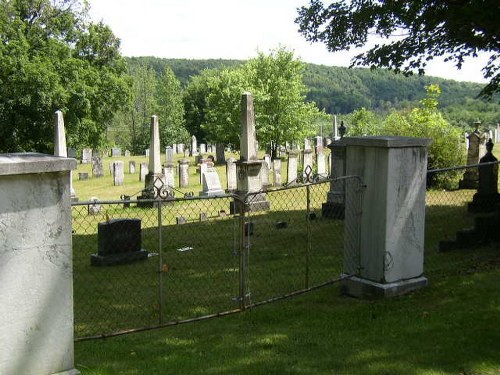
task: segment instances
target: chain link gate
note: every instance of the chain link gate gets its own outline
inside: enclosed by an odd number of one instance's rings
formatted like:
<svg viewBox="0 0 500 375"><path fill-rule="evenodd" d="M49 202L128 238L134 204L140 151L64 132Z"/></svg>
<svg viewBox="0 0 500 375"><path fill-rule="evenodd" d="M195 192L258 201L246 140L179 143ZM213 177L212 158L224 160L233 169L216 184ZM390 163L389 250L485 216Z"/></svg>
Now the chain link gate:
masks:
<svg viewBox="0 0 500 375"><path fill-rule="evenodd" d="M359 237L355 228L345 228L343 219L326 217L322 211L332 184L345 184L345 191L355 195L345 205L346 214L353 212L358 216L361 212L362 183L357 177L345 177L340 179L316 181L241 196L193 197L175 198L168 196L151 199L98 202L82 202L73 204L73 220L75 335L77 339L99 337L159 327L226 314L316 288L339 280L349 272L344 263L345 251L355 251L356 246L344 247L345 240L355 244ZM100 267L92 266L89 258L99 247L98 224L122 219L140 219L142 248L149 252L148 259L126 264ZM261 209L252 210L257 202Z"/></svg>

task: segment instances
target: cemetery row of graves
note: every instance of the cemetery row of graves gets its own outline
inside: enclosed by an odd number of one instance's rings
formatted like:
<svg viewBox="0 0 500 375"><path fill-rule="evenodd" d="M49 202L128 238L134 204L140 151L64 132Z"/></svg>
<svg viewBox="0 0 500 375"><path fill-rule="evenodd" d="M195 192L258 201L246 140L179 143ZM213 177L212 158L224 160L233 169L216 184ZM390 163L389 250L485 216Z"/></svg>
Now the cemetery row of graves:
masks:
<svg viewBox="0 0 500 375"><path fill-rule="evenodd" d="M79 165L78 171L91 167L90 176L74 178L75 194L86 192L84 186L105 181L104 191L117 189L108 200L88 199L73 203L74 306L76 339L96 337L160 326L238 311L263 303L332 283L346 277L346 244L357 240L357 228L346 227L343 219L346 213L357 215L362 213L363 182L355 176L341 177L345 151L336 141L325 154L321 141L312 147L306 143L303 151L288 150L287 157L271 162L254 147L242 148L239 161L227 150L225 163L218 165L210 153L193 147L189 155L175 145L166 148L163 155L153 139L146 162L140 162L149 173L137 171L128 154L123 159L129 162L128 174L123 172L124 162L116 163L121 156L115 149L111 157L96 155ZM431 280L450 268L461 272L498 256L498 252L486 245L494 239L494 220L482 213L495 206L498 194L495 168L491 168L489 187L479 186L479 168L464 168L457 171L463 175L460 191L427 191L426 200L425 237L425 275ZM346 191L355 192L357 204L346 205L343 196ZM469 147L469 160L473 151L479 158L482 147ZM476 249L472 251L454 251L464 245ZM324 175L320 160L329 159ZM287 177L281 180L281 169L287 170ZM102 177L93 172L96 168L102 170ZM104 174L103 161L110 165ZM483 218L481 228L477 225L478 217Z"/></svg>

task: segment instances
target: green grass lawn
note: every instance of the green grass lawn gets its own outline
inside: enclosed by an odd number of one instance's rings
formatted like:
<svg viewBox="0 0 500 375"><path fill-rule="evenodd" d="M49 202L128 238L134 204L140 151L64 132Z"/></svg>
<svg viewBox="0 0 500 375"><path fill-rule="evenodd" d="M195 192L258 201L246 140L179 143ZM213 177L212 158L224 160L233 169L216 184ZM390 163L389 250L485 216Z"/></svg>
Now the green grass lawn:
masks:
<svg viewBox="0 0 500 375"><path fill-rule="evenodd" d="M323 288L308 294L262 306L239 314L151 331L101 340L79 342L75 343L75 364L83 375L126 374L365 374L369 375L404 374L408 375L433 374L492 375L500 373L500 294L498 290L500 264L498 256L495 263L477 269L474 273L458 272L454 275L442 277L426 288L410 295L381 301L371 302L340 296L338 285Z"/></svg>
<svg viewBox="0 0 500 375"><path fill-rule="evenodd" d="M239 314L101 340L85 341L75 343L75 364L82 374L397 374L499 374L500 369L500 296L498 285L500 274L500 250L495 246L441 253L437 251L439 241L452 238L458 230L471 226L475 217L466 210L474 191L428 191L426 209L425 273L431 282L427 288L406 296L380 301L363 301L340 296L338 283L300 296L253 308ZM232 215L219 216L220 209L229 212L230 198L194 199L165 204L161 209L123 208L121 204L107 204L99 215L86 215L86 206L73 207L73 224L75 331L77 337L144 327L226 311L238 308L240 218ZM254 223L254 234L244 242L249 246L246 272L247 303L254 303L323 283L342 273L343 222L321 218L321 204L325 201L328 184L319 184L310 189L310 210L318 214L315 220L306 220L306 190L302 188L268 193L272 211L251 214L245 219ZM96 225L108 218L137 217L142 219L143 247L156 255L143 262L115 267L91 267L89 256L97 250ZM137 175L126 175L124 186L114 187L110 176L86 181L75 181L75 188L82 201L93 195L103 199L116 199L122 194L133 194L143 188ZM200 191L199 178L192 165L189 191ZM225 187L225 166L218 166L221 183ZM185 225L175 225L178 216L188 219ZM279 220L287 223L286 229L277 229L276 224ZM203 212L210 218L201 222L199 216ZM79 170L91 169L89 165L79 165ZM185 252L178 251L186 246L193 249ZM163 226L157 227L160 215Z"/></svg>

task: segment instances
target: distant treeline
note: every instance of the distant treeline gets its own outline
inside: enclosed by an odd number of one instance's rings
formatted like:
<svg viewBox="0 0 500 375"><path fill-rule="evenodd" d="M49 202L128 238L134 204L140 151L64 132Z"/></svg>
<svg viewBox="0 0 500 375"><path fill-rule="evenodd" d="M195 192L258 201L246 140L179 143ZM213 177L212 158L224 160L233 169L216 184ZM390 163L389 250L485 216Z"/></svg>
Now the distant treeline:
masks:
<svg viewBox="0 0 500 375"><path fill-rule="evenodd" d="M491 102L475 99L483 86L479 83L463 82L428 76L412 76L408 77L385 70L377 69L333 67L306 63L304 74L304 82L310 90L307 96L307 101L314 101L319 108L330 114L348 114L359 108L365 108L373 111L386 113L394 109L398 110L413 107L426 96L425 86L432 84L437 84L441 87L442 93L439 99L439 107L446 117L452 124L467 128L477 119L481 120L485 127L491 127L500 121L500 106L498 97ZM205 69L216 69L233 67L245 63L241 60L231 60L215 59L201 60L179 59L168 59L152 57L134 57L126 59L130 68L143 64L150 66L160 75L166 65L170 66L184 88L188 84L190 77L195 76Z"/></svg>

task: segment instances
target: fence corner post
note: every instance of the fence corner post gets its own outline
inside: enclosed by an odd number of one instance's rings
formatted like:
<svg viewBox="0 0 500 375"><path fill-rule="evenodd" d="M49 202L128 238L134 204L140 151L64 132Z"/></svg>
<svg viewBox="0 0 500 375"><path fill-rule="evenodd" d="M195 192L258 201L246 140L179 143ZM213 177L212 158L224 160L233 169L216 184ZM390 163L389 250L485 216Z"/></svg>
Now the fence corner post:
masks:
<svg viewBox="0 0 500 375"><path fill-rule="evenodd" d="M389 297L403 294L427 285L427 280L423 275L425 208L425 190L427 159L427 147L430 143L429 139L405 137L385 137L353 137L343 138L347 148L347 169L346 174L360 176L366 186L362 199L362 215L350 209L357 198L357 192L349 188L346 192L344 263L345 271L347 277L343 279L341 287L344 293L360 298ZM347 236L348 231L354 227L360 230L350 231L359 238L352 239Z"/></svg>

